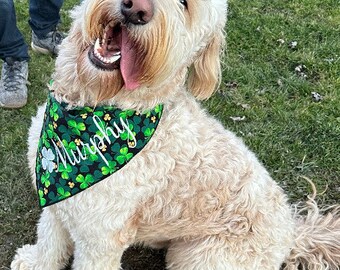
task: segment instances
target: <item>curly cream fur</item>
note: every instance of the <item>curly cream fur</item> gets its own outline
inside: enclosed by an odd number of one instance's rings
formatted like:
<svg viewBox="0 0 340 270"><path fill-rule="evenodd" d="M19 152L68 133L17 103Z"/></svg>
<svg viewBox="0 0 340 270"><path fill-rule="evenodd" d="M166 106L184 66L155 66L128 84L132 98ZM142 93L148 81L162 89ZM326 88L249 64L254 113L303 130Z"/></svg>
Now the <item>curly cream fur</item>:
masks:
<svg viewBox="0 0 340 270"><path fill-rule="evenodd" d="M100 70L92 65L87 56L88 49L102 31L102 24L108 21L120 22L121 18L120 9L121 2L117 0L86 0L72 12L74 20L69 36L64 41L57 61L52 89L57 99L77 106L103 104L113 104L123 109L143 110L160 103L164 103L164 112L158 128L148 145L123 168L99 183L73 197L43 209L38 227L38 236L36 245L26 245L18 250L10 269L58 270L63 268L72 253L74 254L73 269L90 270L119 269L121 256L127 247L138 242L155 247L167 247L167 268L171 270L278 270L285 261L285 269L339 269L340 218L339 207L335 206L331 212L323 214L311 198L306 207L294 214L294 208L288 204L287 197L250 150L231 132L226 130L199 105L194 98L209 98L220 81L220 57L224 41L223 29L226 22L227 5L225 0L188 0L188 11L176 0L154 1L154 18L146 25L128 25L129 35L138 46L141 86L133 91L126 90L119 70L109 71ZM36 150L45 108L41 107L32 121L29 138L28 158L33 178Z"/></svg>
<svg viewBox="0 0 340 270"><path fill-rule="evenodd" d="M339 250L340 244L340 206L336 205L330 206L323 209L319 209L315 201L316 191L314 184L307 178L306 179L312 186L313 190L313 194L306 203L296 205L294 216L296 220L297 226L294 247L293 247L289 257L286 261L283 270L296 270L300 269L305 270L332 269L339 269L340 265L340 254Z"/></svg>

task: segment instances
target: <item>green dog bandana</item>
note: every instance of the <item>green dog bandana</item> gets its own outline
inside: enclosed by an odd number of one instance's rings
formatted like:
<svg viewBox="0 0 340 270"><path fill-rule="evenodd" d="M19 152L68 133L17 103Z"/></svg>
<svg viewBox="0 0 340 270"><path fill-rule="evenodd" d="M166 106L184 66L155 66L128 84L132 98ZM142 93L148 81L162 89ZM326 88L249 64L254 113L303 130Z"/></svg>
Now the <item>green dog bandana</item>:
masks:
<svg viewBox="0 0 340 270"><path fill-rule="evenodd" d="M36 184L41 208L48 206L70 197L101 181L124 166L137 154L141 151L151 138L156 129L162 114L163 106L158 104L154 109L141 113L131 110L121 110L113 106L89 107L75 108L67 111L67 104L58 102L55 98L49 95L45 112L44 121L38 146L36 162Z"/></svg>

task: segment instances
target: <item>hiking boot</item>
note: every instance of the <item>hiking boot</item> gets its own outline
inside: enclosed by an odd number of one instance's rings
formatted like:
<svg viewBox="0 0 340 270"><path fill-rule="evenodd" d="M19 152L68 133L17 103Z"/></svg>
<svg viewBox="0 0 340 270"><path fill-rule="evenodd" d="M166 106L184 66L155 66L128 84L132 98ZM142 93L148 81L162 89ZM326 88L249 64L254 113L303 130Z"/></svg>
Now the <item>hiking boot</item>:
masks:
<svg viewBox="0 0 340 270"><path fill-rule="evenodd" d="M61 43L64 38L64 34L62 32L55 30L53 30L46 35L45 38L39 39L36 34L32 31L32 39L31 46L33 50L34 51L40 53L47 54L51 53L56 56L59 52L59 47Z"/></svg>
<svg viewBox="0 0 340 270"><path fill-rule="evenodd" d="M2 66L0 86L0 107L9 108L19 108L24 106L27 102L27 89L28 67L28 63L26 60L22 61L18 61L11 57L7 57L5 61Z"/></svg>

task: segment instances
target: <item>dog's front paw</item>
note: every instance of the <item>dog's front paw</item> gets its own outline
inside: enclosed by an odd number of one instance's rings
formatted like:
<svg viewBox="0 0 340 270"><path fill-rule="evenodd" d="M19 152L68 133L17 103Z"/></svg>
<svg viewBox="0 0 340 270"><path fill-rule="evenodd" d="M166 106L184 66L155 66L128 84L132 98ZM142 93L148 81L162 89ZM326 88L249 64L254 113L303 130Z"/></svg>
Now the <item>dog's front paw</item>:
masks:
<svg viewBox="0 0 340 270"><path fill-rule="evenodd" d="M11 264L11 270L35 270L42 269L38 264L38 254L37 247L33 245L24 245L23 247L18 249L14 258ZM40 255L43 256L43 254Z"/></svg>

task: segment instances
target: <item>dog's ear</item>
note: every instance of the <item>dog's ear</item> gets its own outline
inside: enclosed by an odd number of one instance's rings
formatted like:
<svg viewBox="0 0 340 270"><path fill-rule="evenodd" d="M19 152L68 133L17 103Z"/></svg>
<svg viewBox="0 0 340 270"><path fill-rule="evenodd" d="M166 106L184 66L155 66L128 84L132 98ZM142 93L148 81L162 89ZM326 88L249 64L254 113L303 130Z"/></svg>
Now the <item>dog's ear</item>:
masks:
<svg viewBox="0 0 340 270"><path fill-rule="evenodd" d="M222 47L224 43L224 35L222 31L215 34L210 41L197 57L192 65L189 70L188 81L188 87L195 97L199 99L207 99L214 93L215 89L219 86L221 78L221 65L220 60L222 53Z"/></svg>

